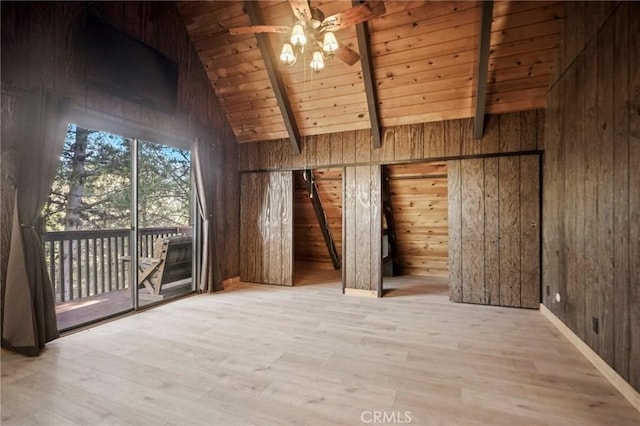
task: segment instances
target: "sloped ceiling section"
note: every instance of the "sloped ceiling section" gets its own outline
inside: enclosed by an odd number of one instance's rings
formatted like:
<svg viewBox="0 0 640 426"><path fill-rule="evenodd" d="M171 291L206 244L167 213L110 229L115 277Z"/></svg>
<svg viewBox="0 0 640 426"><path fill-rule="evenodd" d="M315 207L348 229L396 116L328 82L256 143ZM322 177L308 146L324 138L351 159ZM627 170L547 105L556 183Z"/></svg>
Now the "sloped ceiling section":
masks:
<svg viewBox="0 0 640 426"><path fill-rule="evenodd" d="M472 117L474 108L481 14L481 4L477 2L453 2L397 1L385 1L387 14L369 21L370 45L381 126L389 126ZM289 137L254 34L230 35L227 29L251 25L242 2L177 2L178 8L239 143L285 138ZM564 15L564 5L560 2L496 1L493 10L486 106L486 113L512 112L544 107ZM304 136L370 128L369 115L360 61L351 67L335 58L327 62L324 70L315 75L301 59L292 67L279 67L300 133ZM288 1L260 1L265 24L291 26L295 20ZM328 16L352 7L351 1L312 1L311 5L319 8ZM339 41L355 50L358 46L355 28L349 27L335 33ZM289 35L271 34L272 44L278 48Z"/></svg>

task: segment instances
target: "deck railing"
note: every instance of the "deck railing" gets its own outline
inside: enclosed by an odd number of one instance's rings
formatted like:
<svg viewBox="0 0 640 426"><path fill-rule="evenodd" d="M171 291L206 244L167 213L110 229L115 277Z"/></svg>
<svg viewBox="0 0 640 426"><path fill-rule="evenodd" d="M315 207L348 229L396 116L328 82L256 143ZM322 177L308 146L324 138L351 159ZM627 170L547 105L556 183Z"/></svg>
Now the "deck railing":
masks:
<svg viewBox="0 0 640 426"><path fill-rule="evenodd" d="M104 230L68 231L45 233L42 238L49 274L57 303L63 302L109 292L129 287L129 263L126 259L129 253L130 230L126 229L108 229ZM159 238L191 233L191 227L164 227L160 228L141 228L139 232L138 251L140 257L153 257L154 242Z"/></svg>

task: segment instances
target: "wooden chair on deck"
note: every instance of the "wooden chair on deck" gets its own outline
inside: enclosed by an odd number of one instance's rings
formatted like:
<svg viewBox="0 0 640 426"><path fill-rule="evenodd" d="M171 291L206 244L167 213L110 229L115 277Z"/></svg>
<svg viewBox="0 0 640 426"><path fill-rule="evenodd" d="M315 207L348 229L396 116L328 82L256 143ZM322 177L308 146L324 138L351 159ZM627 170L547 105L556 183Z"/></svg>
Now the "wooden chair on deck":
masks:
<svg viewBox="0 0 640 426"><path fill-rule="evenodd" d="M149 258L143 257L139 259L138 266L138 288L146 288L149 294L153 296L161 297L162 285L182 280L192 276L192 237L187 235L178 235L165 238L158 238L154 244L154 257Z"/></svg>

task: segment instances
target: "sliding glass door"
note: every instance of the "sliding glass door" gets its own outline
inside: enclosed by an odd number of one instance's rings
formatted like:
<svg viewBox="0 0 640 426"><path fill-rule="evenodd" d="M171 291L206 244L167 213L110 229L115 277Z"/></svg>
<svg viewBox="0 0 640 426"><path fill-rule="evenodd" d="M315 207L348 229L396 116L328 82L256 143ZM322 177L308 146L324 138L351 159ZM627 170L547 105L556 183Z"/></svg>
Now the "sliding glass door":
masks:
<svg viewBox="0 0 640 426"><path fill-rule="evenodd" d="M130 243L132 176L131 171L132 141L122 136L99 130L88 129L72 123L68 127L63 151L48 201L45 206L43 217L45 232L42 238L50 277L56 300L56 309L59 329L63 330L133 309L133 300L129 289L130 265L128 256Z"/></svg>
<svg viewBox="0 0 640 426"><path fill-rule="evenodd" d="M137 288L139 305L143 305L188 293L193 290L192 270L193 246L193 238L191 214L192 210L190 152L151 142L137 140L137 219L138 241L138 279Z"/></svg>
<svg viewBox="0 0 640 426"><path fill-rule="evenodd" d="M87 128L71 123L68 127L63 151L48 201L42 214L44 227L42 239L55 298L59 330L66 330L122 313L153 302L192 291L192 202L190 152L103 131Z"/></svg>

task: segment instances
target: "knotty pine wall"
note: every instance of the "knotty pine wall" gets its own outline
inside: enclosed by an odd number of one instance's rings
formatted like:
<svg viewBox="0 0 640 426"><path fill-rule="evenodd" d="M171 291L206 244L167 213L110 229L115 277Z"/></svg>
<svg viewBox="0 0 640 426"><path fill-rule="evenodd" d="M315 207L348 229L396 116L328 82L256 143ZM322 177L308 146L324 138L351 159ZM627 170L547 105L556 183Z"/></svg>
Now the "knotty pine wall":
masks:
<svg viewBox="0 0 640 426"><path fill-rule="evenodd" d="M128 2L2 2L2 175L2 230L7 229L13 195L11 188L11 163L12 147L17 142L15 136L16 104L27 89L37 87L49 88L62 96L71 98L76 108L95 113L125 126L148 128L187 139L197 138L211 145L217 155L216 168L207 175L216 181L216 226L218 238L217 247L225 247L225 256L219 256L224 279L238 275L239 183L237 172L237 144L203 67L191 43L173 2ZM89 13L101 16L111 25L160 51L179 66L178 96L176 113L172 115L161 113L117 97L85 84L85 56L83 44L83 21ZM8 246L7 232L3 232L0 270L4 271Z"/></svg>
<svg viewBox="0 0 640 426"><path fill-rule="evenodd" d="M640 173L640 22L640 4L632 2L568 2L566 26L558 58L559 69L549 93L545 137L543 213L543 303L636 389L640 390ZM594 318L598 320L598 332L593 327ZM558 303L555 298L556 293L561 297Z"/></svg>
<svg viewBox="0 0 640 426"><path fill-rule="evenodd" d="M398 257L401 274L423 276L448 276L448 200L447 167L445 162L422 162L418 163L387 165L392 208L398 246Z"/></svg>

